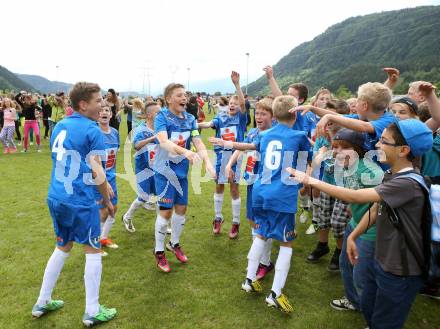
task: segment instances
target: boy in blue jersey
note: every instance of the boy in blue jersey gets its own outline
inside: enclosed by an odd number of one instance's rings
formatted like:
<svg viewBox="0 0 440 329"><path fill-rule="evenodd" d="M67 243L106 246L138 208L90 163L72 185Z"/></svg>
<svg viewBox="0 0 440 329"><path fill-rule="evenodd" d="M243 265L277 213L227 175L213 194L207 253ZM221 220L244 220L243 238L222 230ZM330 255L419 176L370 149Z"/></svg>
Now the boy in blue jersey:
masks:
<svg viewBox="0 0 440 329"><path fill-rule="evenodd" d="M257 139L260 133L272 127L273 114L272 107L273 98L266 97L255 104L255 118L256 128L251 129L248 133L243 143L234 142L232 146L235 150L233 154L225 168L225 174L232 182L235 178L235 171L232 169L242 155L244 150L253 146L253 142ZM254 217L252 210L252 192L253 184L257 176L260 160L259 156L255 150L251 150L247 152L247 158L245 170L243 177L247 185L246 210L246 216L252 228L252 239L256 238ZM271 261L272 239L267 239L263 254L257 272L257 279L261 280L273 269L273 265ZM225 142L223 139L211 137L209 141L215 145L223 147Z"/></svg>
<svg viewBox="0 0 440 329"><path fill-rule="evenodd" d="M104 140L105 152L106 154L104 166L106 174L106 177L109 183L109 189L112 195L111 200L114 210L114 214L116 214L118 197L116 181L116 166L117 154L120 146L119 135L118 131L109 125L112 115L111 107L105 102L100 113L98 121ZM109 238L110 231L115 221L114 215L109 215L107 208L100 204L101 238L100 242L102 247L117 249L118 245ZM101 198L99 191L95 188L95 198L98 202ZM102 256L108 256L107 251L101 250Z"/></svg>
<svg viewBox="0 0 440 329"><path fill-rule="evenodd" d="M138 208L144 205L153 210L156 208L152 200L155 194L153 163L157 146L154 134L154 121L157 114L160 110L160 106L155 102L150 102L145 105L145 122L138 126L134 131L134 135L133 144L136 151L135 156L135 169L137 189L137 197L132 203L127 211L122 218L125 227L128 232L132 233L136 232L132 220L134 213Z"/></svg>
<svg viewBox="0 0 440 329"><path fill-rule="evenodd" d="M240 87L239 79L240 77L238 73L233 71L231 75L231 79L236 89L237 95L232 96L229 101L229 112L227 115L219 114L210 122L203 122L198 124L198 128L212 128L216 130L215 137L230 142L243 142L246 129L247 120L244 95ZM224 174L225 167L234 151L230 149L223 149L215 144L214 149L216 156L216 172L217 176L216 189L214 196L214 203L215 217L213 221L213 233L216 235L220 234L221 228L223 221L222 208L224 197L224 184L228 182L228 177ZM229 237L233 239L237 238L239 231L241 202L238 183L240 179L240 175L236 170L236 166L234 166L235 178L230 181L230 185L232 216L232 226L229 232Z"/></svg>
<svg viewBox="0 0 440 329"><path fill-rule="evenodd" d="M270 306L278 308L284 312L292 312L292 307L286 296L282 292L289 271L292 252L291 244L295 234L295 215L297 208L298 185L290 183L284 169L291 165L295 167L306 167L308 161L311 157L310 145L306 133L292 129L297 115L289 113L289 109L293 108L298 105L296 98L291 96L278 96L273 103L273 113L279 124L259 135L253 146L260 154L261 161L258 171L258 176L252 191L252 204L257 236L254 240L248 255L248 265L246 278L241 287L247 292L258 292L262 291L261 285L256 278L257 271L265 245L265 240L271 238L280 242L280 248L278 258L275 267L275 274L271 292L266 299L266 303Z"/></svg>
<svg viewBox="0 0 440 329"><path fill-rule="evenodd" d="M112 308L107 308L99 304L99 290L102 268L99 239L100 235L99 212L95 199L94 189L96 184L102 198L102 204L107 208L109 215L114 216L114 210L110 198L107 181L101 162L104 157L104 143L102 134L96 123L102 106L102 98L100 94L100 87L96 84L82 82L75 84L69 95L75 112L70 116L58 123L52 133L50 144L52 155L53 166L48 195L48 205L53 221L57 245L47 264L43 279L39 297L32 310L32 316L38 317L63 307L64 303L60 300L52 300L51 295L65 261L68 257L74 241L83 245L86 256L84 279L86 294L86 308L83 320L84 325L90 326L111 320L116 316L116 310Z"/></svg>
<svg viewBox="0 0 440 329"><path fill-rule="evenodd" d="M185 215L188 202L188 182L187 178L189 166L189 162L197 162L204 159L206 171L215 178L215 171L210 161L205 147L200 137L194 116L185 111L187 100L184 85L173 83L165 87L164 96L168 109L158 112L154 124L156 138L160 145L154 161L155 181L155 187L158 198L159 210L155 225L155 238L156 242L154 253L158 268L165 272L170 272L170 268L164 252L165 246L165 238L167 231L167 223L171 220L172 231L171 239L167 245L167 249L173 252L178 260L183 263L187 262L187 258L180 246L180 238L185 222ZM199 154L190 150L192 141Z"/></svg>

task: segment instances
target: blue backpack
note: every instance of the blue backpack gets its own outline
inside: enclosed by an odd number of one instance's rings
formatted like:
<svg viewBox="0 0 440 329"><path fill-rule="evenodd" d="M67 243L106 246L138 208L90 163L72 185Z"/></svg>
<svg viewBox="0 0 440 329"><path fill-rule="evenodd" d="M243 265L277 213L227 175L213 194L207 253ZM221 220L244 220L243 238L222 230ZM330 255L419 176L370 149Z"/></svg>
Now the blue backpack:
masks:
<svg viewBox="0 0 440 329"><path fill-rule="evenodd" d="M404 236L406 244L409 250L414 256L423 271L423 276L430 281L440 283L440 185L428 184L423 176L414 172L412 172L399 176L399 178L404 177L411 178L419 184L424 192L425 196L425 202L422 220L423 252L422 255L417 247L413 244L413 240L408 238L408 234L398 216L397 212L392 208L387 206L391 221L396 229L398 229ZM408 266L404 249L401 249L404 270L408 271Z"/></svg>

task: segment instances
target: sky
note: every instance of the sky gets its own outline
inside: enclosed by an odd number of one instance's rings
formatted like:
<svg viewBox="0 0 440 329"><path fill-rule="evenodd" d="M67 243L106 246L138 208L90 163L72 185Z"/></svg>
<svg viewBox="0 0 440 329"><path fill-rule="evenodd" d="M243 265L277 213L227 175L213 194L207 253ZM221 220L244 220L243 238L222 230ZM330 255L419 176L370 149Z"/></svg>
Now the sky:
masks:
<svg viewBox="0 0 440 329"><path fill-rule="evenodd" d="M16 1L2 2L2 19L4 47L0 53L0 64L15 73L42 75L47 79L74 83L78 81L98 82L102 88L114 88L119 91L134 91L157 94L170 82L180 82L191 89L228 78L232 69L241 73L241 84L246 85L261 76L264 65L274 65L295 47L302 43L313 39L332 25L350 17L391 10L427 5L440 5L440 0L377 0L315 1L258 0L250 1L228 0L217 1L205 0L173 1L169 0L149 1L84 0L38 1ZM18 7L20 15L4 13L18 13Z"/></svg>

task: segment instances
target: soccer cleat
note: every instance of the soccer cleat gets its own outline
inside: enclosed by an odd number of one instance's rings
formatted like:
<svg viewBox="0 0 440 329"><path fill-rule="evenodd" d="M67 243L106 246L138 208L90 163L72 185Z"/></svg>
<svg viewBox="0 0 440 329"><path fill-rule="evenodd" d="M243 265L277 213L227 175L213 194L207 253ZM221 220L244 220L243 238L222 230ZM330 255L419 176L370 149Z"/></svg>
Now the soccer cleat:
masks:
<svg viewBox="0 0 440 329"><path fill-rule="evenodd" d="M134 226L131 218L126 218L124 214L122 217L122 220L126 230L131 233L134 233L136 230Z"/></svg>
<svg viewBox="0 0 440 329"><path fill-rule="evenodd" d="M108 253L102 249L100 249L100 253L102 257L104 257L108 256Z"/></svg>
<svg viewBox="0 0 440 329"><path fill-rule="evenodd" d="M308 227L308 228L305 233L307 235L312 235L316 233L317 229L317 225L313 223Z"/></svg>
<svg viewBox="0 0 440 329"><path fill-rule="evenodd" d="M22 148L21 153L26 153L27 151L27 149L23 149Z"/></svg>
<svg viewBox="0 0 440 329"><path fill-rule="evenodd" d="M17 148L9 148L9 153L16 153L17 152Z"/></svg>
<svg viewBox="0 0 440 329"><path fill-rule="evenodd" d="M272 290L271 293L267 296L265 300L268 306L270 307L274 307L280 309L282 312L289 313L293 311L293 308L286 296L283 294L279 295L281 296L276 297L276 295Z"/></svg>
<svg viewBox="0 0 440 329"><path fill-rule="evenodd" d="M258 268L256 276L257 280L262 280L272 269L273 271L274 266L272 262L270 262L269 265L264 265L260 263Z"/></svg>
<svg viewBox="0 0 440 329"><path fill-rule="evenodd" d="M156 252L153 249L153 253L154 255L156 260L157 266L160 270L166 273L170 272L171 270L171 268L170 268L164 251Z"/></svg>
<svg viewBox="0 0 440 329"><path fill-rule="evenodd" d="M113 242L110 238L104 238L106 239L101 239L100 242L102 247L105 247L113 249L117 249L118 247L118 245Z"/></svg>
<svg viewBox="0 0 440 329"><path fill-rule="evenodd" d="M37 150L38 153L41 153L42 151L39 147Z"/></svg>
<svg viewBox="0 0 440 329"><path fill-rule="evenodd" d="M241 225L237 223L233 223L231 228L229 232L229 238L232 239L236 239L238 235L239 231L239 226Z"/></svg>
<svg viewBox="0 0 440 329"><path fill-rule="evenodd" d="M218 217L216 217L213 222L213 234L216 235L220 234L221 230L221 226L223 222L223 219Z"/></svg>
<svg viewBox="0 0 440 329"><path fill-rule="evenodd" d="M64 302L61 300L52 300L45 305L43 306L38 306L38 304L34 304L32 311L32 316L38 318L52 311L56 311L64 306Z"/></svg>
<svg viewBox="0 0 440 329"><path fill-rule="evenodd" d="M327 244L323 245L321 245L318 241L318 243L315 249L308 255L307 260L309 262L314 263L318 262L320 258L329 253L329 248Z"/></svg>
<svg viewBox="0 0 440 329"><path fill-rule="evenodd" d="M3 152L3 154L7 154L11 152L10 151L8 147L6 147Z"/></svg>
<svg viewBox="0 0 440 329"><path fill-rule="evenodd" d="M91 327L111 320L116 316L117 312L115 308L106 308L105 306L101 305L100 306L99 311L95 316L91 316L86 313L84 314L82 323L87 327Z"/></svg>
<svg viewBox="0 0 440 329"><path fill-rule="evenodd" d="M167 250L168 250L174 253L177 259L182 263L186 263L188 260L187 256L186 256L178 243L173 246L170 240L166 245Z"/></svg>
<svg viewBox="0 0 440 329"><path fill-rule="evenodd" d="M345 296L340 299L333 300L330 302L330 306L334 309L336 310L343 311L349 310L356 311L356 309L350 301L349 301Z"/></svg>
<svg viewBox="0 0 440 329"><path fill-rule="evenodd" d="M246 278L244 282L243 282L241 286L242 290L246 291L247 293L254 292L258 293L262 291L262 287L259 281L259 280L252 281L251 279Z"/></svg>

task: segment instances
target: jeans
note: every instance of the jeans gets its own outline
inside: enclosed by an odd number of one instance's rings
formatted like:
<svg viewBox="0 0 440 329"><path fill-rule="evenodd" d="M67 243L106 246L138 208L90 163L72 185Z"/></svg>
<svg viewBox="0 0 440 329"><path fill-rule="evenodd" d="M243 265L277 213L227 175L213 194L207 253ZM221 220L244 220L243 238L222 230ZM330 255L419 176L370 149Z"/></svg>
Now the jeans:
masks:
<svg viewBox="0 0 440 329"><path fill-rule="evenodd" d="M412 304L422 284L422 280L421 276L398 276L384 271L379 263L375 260L374 265L374 271L369 272L366 278L361 301L361 309L370 329L398 329L403 328L404 323L409 312Z"/></svg>
<svg viewBox="0 0 440 329"><path fill-rule="evenodd" d="M347 239L353 230L350 224L347 224L344 236L341 254L339 259L340 265L340 269L346 297L357 310L360 310L360 302L364 286L367 273L373 271L375 247L375 241L364 240L360 238L356 239L356 244L358 252L358 262L354 267L349 261L347 254Z"/></svg>

